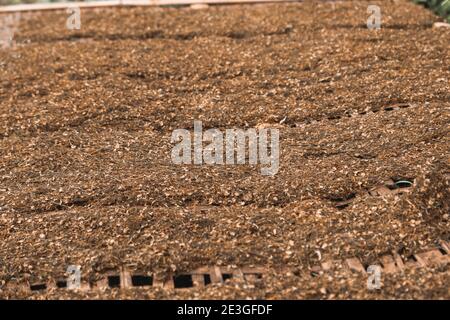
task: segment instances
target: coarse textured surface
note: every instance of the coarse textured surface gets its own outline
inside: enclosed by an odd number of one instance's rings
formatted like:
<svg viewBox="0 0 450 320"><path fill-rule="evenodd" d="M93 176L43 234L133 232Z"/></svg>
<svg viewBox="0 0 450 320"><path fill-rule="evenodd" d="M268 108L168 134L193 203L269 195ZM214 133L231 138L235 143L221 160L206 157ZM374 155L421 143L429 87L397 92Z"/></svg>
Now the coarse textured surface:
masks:
<svg viewBox="0 0 450 320"><path fill-rule="evenodd" d="M221 286L180 292L130 290L80 294L60 291L28 295L0 287L0 297L66 298L83 296L94 298L176 298L180 297L223 298L450 298L448 266L435 270L428 269L384 276L384 287L376 293L366 290L366 276L335 271L312 279L303 272L322 259L357 257L366 264L377 262L381 255L395 250L404 256L435 245L439 239L448 239L450 231L449 210L450 30L431 28L439 18L421 7L405 1L381 1L383 29L376 31L366 29L368 1L208 7L199 11L186 8L143 8L82 11L82 28L78 31L65 30L66 13L24 14L15 35L16 47L0 50L0 240L0 281L3 286L13 279L34 282L63 276L68 264L81 264L84 279L95 279L122 266L145 273L191 270L202 265L264 265L274 272L262 281L250 286L234 280ZM204 128L246 128L271 125L280 128L280 171L273 177L263 176L256 165L174 165L170 159L172 130L182 128L192 129L194 120L202 120ZM366 191L388 179L415 181L411 194L371 198ZM343 209L336 209L335 202L356 195L355 201ZM275 272L285 266L297 271L288 275ZM386 108L400 103L406 107L391 110Z"/></svg>

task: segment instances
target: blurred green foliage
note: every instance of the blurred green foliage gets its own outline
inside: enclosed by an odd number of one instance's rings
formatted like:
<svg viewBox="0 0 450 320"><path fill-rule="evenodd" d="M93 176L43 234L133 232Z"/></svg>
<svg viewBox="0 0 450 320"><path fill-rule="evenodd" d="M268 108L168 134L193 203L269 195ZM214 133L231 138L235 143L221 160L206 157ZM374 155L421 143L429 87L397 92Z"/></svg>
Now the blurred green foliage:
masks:
<svg viewBox="0 0 450 320"><path fill-rule="evenodd" d="M443 17L445 17L449 23L450 21L450 0L414 0L414 2L424 5Z"/></svg>

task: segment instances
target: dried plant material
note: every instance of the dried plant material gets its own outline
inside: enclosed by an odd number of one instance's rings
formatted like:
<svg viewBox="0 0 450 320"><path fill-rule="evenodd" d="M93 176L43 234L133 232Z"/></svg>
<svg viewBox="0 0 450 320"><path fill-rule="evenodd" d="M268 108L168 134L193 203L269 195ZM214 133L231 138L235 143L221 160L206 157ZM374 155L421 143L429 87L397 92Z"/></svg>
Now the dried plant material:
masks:
<svg viewBox="0 0 450 320"><path fill-rule="evenodd" d="M65 30L67 15L63 12L35 13L22 17L14 37L17 47L0 50L0 297L5 298L370 298L449 298L449 266L385 275L382 292L368 292L364 276L330 268L326 277L310 277L310 268L324 262L357 258L364 266L394 252L405 259L450 237L448 174L449 170L450 72L449 30L432 28L438 18L425 9L405 1L379 1L384 13L380 31L365 28L367 2L356 1L235 6L211 6L200 11L187 8L133 8L82 10L81 30ZM202 121L204 129L275 127L280 130L280 167L276 176L262 176L258 165L174 165L171 160L171 134L174 129L192 129L194 120ZM125 270L144 276L155 275L156 288L125 290L111 289L74 292L53 287L45 293L27 293L22 290L8 290L8 283L41 283L65 277L68 265L80 265L83 283L95 282L114 270ZM200 288L178 292L163 289L166 276L182 274L203 266L234 267L265 266L270 274L249 284L236 278ZM407 184L409 192L398 190L394 183Z"/></svg>

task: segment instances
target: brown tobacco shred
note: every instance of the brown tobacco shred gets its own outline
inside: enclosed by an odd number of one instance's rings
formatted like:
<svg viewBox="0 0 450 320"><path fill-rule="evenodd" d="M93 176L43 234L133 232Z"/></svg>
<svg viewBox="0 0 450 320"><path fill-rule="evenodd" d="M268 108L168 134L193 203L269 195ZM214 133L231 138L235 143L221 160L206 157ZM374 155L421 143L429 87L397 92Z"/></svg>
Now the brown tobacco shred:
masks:
<svg viewBox="0 0 450 320"><path fill-rule="evenodd" d="M439 298L449 299L449 268L413 270L385 277L382 291L368 292L365 276L334 271L314 279L302 273L321 259L359 258L365 265L394 250L405 256L436 245L439 239L448 240L450 229L449 211L450 29L431 27L438 18L422 7L403 1L378 1L382 9L382 30L376 31L366 29L368 1L252 5L212 6L198 11L187 8L120 8L82 11L82 27L78 32L65 29L66 12L23 14L15 36L16 47L0 50L0 297L5 298ZM84 280L97 279L105 272L124 266L144 274L188 271L204 265L263 265L274 272L252 286L233 279L220 286L173 293L159 289L78 293L60 290L43 293L22 293L5 288L8 281L40 281L63 276L69 264L81 265ZM170 159L172 130L180 128L192 129L194 120L202 120L204 128L247 128L271 125L280 128L280 170L274 177L262 176L258 167L247 165L174 165ZM412 181L413 185L410 193L376 197L366 192L389 179ZM355 197L345 208L335 208L336 201ZM286 266L300 272L287 275L275 272Z"/></svg>

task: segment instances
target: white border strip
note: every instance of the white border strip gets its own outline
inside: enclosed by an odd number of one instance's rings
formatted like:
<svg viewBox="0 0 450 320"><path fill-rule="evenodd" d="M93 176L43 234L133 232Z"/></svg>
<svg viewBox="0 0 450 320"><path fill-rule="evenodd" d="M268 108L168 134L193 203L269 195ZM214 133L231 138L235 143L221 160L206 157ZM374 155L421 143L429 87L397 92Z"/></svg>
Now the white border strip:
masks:
<svg viewBox="0 0 450 320"><path fill-rule="evenodd" d="M46 3L22 4L17 5L1 6L0 9L0 13L5 13L29 11L50 10L63 10L70 7L89 8L114 7L117 6L158 6L181 5L206 4L223 4L270 3L295 2L301 2L301 0L112 0L108 1L77 2Z"/></svg>

